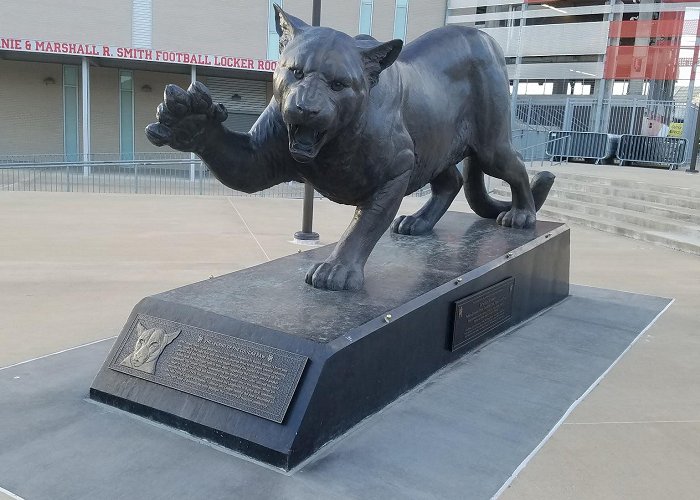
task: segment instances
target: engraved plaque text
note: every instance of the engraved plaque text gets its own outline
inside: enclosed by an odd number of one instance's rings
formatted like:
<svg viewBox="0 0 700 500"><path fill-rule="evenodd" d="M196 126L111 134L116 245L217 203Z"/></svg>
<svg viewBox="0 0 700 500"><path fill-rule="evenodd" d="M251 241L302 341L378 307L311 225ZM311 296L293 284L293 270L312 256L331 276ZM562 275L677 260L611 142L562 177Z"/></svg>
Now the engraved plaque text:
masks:
<svg viewBox="0 0 700 500"><path fill-rule="evenodd" d="M467 346L473 346L485 340L489 336L494 335L509 325L512 317L512 299L515 279L511 277L473 294L465 298L455 302L455 311L454 328L452 333L451 350L454 351Z"/></svg>
<svg viewBox="0 0 700 500"><path fill-rule="evenodd" d="M308 360L305 356L249 341L159 318L139 314L110 363L111 369L247 412L279 423L283 420ZM122 361L139 349L148 349L148 345L136 347L142 340L144 329L160 329L165 332L180 331L166 346L154 346L153 349L159 349L158 361L151 372L136 368Z"/></svg>

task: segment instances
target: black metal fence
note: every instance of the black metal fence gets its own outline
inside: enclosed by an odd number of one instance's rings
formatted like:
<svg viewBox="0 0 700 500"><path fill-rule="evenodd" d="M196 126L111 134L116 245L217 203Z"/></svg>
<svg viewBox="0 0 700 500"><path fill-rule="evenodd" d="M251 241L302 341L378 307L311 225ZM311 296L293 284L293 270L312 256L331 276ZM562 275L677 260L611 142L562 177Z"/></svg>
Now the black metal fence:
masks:
<svg viewBox="0 0 700 500"><path fill-rule="evenodd" d="M199 159L184 158L180 155L165 153L162 159L151 153L140 155L149 159L115 160L93 159L87 162L44 161L39 163L10 161L6 156L4 163L0 157L0 191L37 191L60 192L118 193L178 195L252 196L299 199L304 197L304 183L287 182L253 194L249 194L231 189L220 183ZM429 187L416 192L414 196L422 196L430 192ZM32 155L28 160L47 159L48 155Z"/></svg>

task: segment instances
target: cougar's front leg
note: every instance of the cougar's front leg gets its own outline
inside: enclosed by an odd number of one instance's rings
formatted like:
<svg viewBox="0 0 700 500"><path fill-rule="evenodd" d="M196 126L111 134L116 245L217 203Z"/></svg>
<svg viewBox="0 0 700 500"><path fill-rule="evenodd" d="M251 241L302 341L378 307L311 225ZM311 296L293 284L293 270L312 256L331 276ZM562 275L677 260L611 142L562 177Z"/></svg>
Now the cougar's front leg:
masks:
<svg viewBox="0 0 700 500"><path fill-rule="evenodd" d="M316 264L308 271L305 282L317 288L333 290L358 290L364 285L364 267L369 255L381 236L388 228L397 212L407 188L411 171L407 171L384 184L374 195L368 203L358 207L350 225L341 238L333 252L325 262Z"/></svg>

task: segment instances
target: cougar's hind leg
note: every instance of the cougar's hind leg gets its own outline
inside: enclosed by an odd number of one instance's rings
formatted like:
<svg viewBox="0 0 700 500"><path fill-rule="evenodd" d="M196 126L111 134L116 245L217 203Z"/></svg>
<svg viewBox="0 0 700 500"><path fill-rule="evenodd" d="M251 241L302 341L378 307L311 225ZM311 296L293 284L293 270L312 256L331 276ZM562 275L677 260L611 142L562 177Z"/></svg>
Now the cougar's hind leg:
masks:
<svg viewBox="0 0 700 500"><path fill-rule="evenodd" d="M509 209L501 212L496 219L499 224L507 227L524 228L534 226L536 219L535 205L525 165L515 151L509 145L499 150L486 161L482 156L480 164L485 174L505 180L510 185L512 196L512 203Z"/></svg>
<svg viewBox="0 0 700 500"><path fill-rule="evenodd" d="M409 235L417 235L424 234L430 231L447 210L462 187L462 177L456 167L451 165L444 170L430 182L432 194L427 203L418 211L412 215L400 216L392 222L391 230L395 233Z"/></svg>

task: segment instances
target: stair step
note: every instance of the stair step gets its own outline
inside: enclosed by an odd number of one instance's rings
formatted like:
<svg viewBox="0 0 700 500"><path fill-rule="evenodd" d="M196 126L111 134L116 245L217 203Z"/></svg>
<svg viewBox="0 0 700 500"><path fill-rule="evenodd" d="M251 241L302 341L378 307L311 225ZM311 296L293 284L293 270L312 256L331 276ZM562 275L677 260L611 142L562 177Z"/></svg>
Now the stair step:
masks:
<svg viewBox="0 0 700 500"><path fill-rule="evenodd" d="M610 207L656 217L660 217L676 223L682 223L700 226L700 211L681 207L671 206L635 199L621 198L567 190L558 187L551 190L546 202L545 206L559 206L566 208L558 202L598 205L602 207ZM493 192L504 197L509 197L507 188L498 186Z"/></svg>
<svg viewBox="0 0 700 500"><path fill-rule="evenodd" d="M603 205L553 197L548 199L540 211L546 209L553 213L562 210L568 213L574 213L584 216L588 216L606 220L611 223L622 223L636 226L642 231L655 231L672 234L683 235L700 240L700 225L678 221L659 216Z"/></svg>
<svg viewBox="0 0 700 500"><path fill-rule="evenodd" d="M584 193L562 189L553 189L550 193L550 197L560 198L610 206L622 209L659 216L680 221L687 222L700 225L700 209L695 209L669 205L636 199L622 198Z"/></svg>
<svg viewBox="0 0 700 500"><path fill-rule="evenodd" d="M606 219L611 222L619 222L631 224L639 227L645 230L649 230L665 232L676 234L681 234L700 238L700 226L693 224L680 221L675 221L667 218L604 205L584 203L553 198L552 200L547 200L546 207L550 210L556 210L563 209L569 211Z"/></svg>
<svg viewBox="0 0 700 500"><path fill-rule="evenodd" d="M557 175L552 191L561 190L583 193L589 193L593 195L613 197L619 199L636 200L642 202L648 202L669 207L678 207L693 210L700 210L700 198L667 193L662 193L649 190L621 188L602 184L592 183L584 183L577 181L568 180Z"/></svg>
<svg viewBox="0 0 700 500"><path fill-rule="evenodd" d="M577 173L561 172L560 170L555 173L559 181L569 181L581 183L588 186L592 184L628 190L636 190L647 191L660 194L680 196L700 201L700 189L692 187L683 187L643 181L632 179L619 179L596 176L593 171L590 175ZM532 168L527 169L531 175L547 169Z"/></svg>
<svg viewBox="0 0 700 500"><path fill-rule="evenodd" d="M618 221L612 222L597 217L561 209L554 210L543 207L539 212L540 218L551 219L584 226L607 232L621 235L635 239L654 243L693 254L700 255L700 238L669 233L661 231L651 231L635 225Z"/></svg>
<svg viewBox="0 0 700 500"><path fill-rule="evenodd" d="M654 176L647 175L643 181L623 178L597 177L593 171L590 175L578 172L562 172L558 170L555 174L557 178L544 206L540 209L538 218L549 218L582 225L700 255L700 190L696 187L683 187L655 183ZM510 200L511 196L509 186L504 182L491 180L494 195ZM545 170L544 168L529 168L528 172L532 174Z"/></svg>

